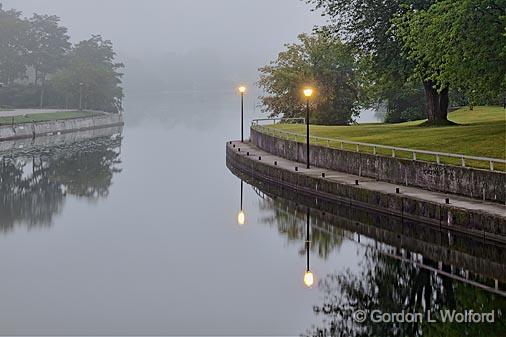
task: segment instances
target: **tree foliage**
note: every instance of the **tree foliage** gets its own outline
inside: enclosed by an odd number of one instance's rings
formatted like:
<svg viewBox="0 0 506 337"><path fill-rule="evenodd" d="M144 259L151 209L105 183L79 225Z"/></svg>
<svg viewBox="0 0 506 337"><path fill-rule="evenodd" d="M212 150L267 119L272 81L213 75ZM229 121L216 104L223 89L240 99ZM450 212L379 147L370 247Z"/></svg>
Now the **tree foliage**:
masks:
<svg viewBox="0 0 506 337"><path fill-rule="evenodd" d="M14 10L4 10L0 2L0 82L7 84L11 84L18 79L24 78L26 74L28 59L28 53L27 40L29 25L26 21L21 19L21 12Z"/></svg>
<svg viewBox="0 0 506 337"><path fill-rule="evenodd" d="M265 94L261 99L266 111L270 112L271 116L298 117L305 116L306 101L302 94L302 89L307 85L315 88L315 95L311 100L311 119L313 123L324 124L349 124L359 112L358 100L360 89L358 82L358 74L357 65L350 47L343 43L327 29L323 28L310 35L302 34L297 37L300 42L286 45L286 50L280 53L275 61L260 69L261 74L259 84L264 89Z"/></svg>
<svg viewBox="0 0 506 337"><path fill-rule="evenodd" d="M123 64L114 62L115 55L111 41L104 40L101 36L97 35L88 40L82 41L75 46L69 55L67 60L68 64L64 69L57 73L51 81L56 88L68 98L70 97L72 101L78 100L82 90L83 103L86 109L113 111L122 111L121 100L123 96L122 88L120 86L122 73L118 72L123 66Z"/></svg>
<svg viewBox="0 0 506 337"><path fill-rule="evenodd" d="M405 53L409 59L415 63L415 76L424 80L428 79L434 82L440 91L449 86L462 91L472 100L493 100L506 89L506 38L504 34L506 25L506 0L444 0L436 3L427 9L418 11L410 10L394 20L397 34L402 40Z"/></svg>
<svg viewBox="0 0 506 337"><path fill-rule="evenodd" d="M0 82L7 85L0 89L0 102L14 108L21 108L50 106L56 108L78 108L81 94L83 94L84 107L91 109L117 112L122 110L121 103L123 95L121 81L123 64L115 62L115 55L111 41L104 40L99 34L72 46L66 28L60 25L60 19L56 16L34 14L30 19L22 18L22 12L14 10L3 10L0 3Z"/></svg>

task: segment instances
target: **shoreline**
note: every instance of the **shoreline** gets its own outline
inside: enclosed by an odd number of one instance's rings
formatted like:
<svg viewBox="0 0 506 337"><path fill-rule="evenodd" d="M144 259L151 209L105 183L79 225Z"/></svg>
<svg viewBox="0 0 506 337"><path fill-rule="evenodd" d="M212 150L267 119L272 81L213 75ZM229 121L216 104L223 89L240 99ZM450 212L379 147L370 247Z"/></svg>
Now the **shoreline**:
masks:
<svg viewBox="0 0 506 337"><path fill-rule="evenodd" d="M119 126L124 126L123 114L114 114L101 112L101 115L63 119L57 119L48 121L34 122L11 125L4 125L0 126L0 142L5 141L29 138L35 138L45 136L50 136L80 131L84 131Z"/></svg>
<svg viewBox="0 0 506 337"><path fill-rule="evenodd" d="M385 214L419 222L441 229L446 229L501 243L506 243L506 207L499 204L479 201L464 197L450 195L451 204L445 204L446 194L427 191L417 188L400 186L400 193L396 193L397 185L385 182L378 182L372 179L315 167L308 170L303 164L276 156L260 149L249 143L227 142L227 164L260 180L287 188L298 193L305 193L319 198L372 210ZM324 172L326 177L321 177Z"/></svg>

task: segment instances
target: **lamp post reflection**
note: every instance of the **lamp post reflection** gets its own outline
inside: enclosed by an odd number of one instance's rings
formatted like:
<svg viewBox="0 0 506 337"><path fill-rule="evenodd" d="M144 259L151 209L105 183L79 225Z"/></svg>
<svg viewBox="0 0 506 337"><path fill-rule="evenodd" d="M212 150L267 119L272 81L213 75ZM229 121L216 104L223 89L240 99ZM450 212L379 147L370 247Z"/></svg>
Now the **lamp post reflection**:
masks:
<svg viewBox="0 0 506 337"><path fill-rule="evenodd" d="M310 269L310 210L311 209L307 208L306 227L306 270L304 274L304 278L303 281L306 287L310 288L313 286L315 279L314 275Z"/></svg>
<svg viewBox="0 0 506 337"><path fill-rule="evenodd" d="M245 214L243 210L243 180L241 180L241 184L240 201L240 210L237 216L237 221L238 225L242 225L241 226L245 224Z"/></svg>

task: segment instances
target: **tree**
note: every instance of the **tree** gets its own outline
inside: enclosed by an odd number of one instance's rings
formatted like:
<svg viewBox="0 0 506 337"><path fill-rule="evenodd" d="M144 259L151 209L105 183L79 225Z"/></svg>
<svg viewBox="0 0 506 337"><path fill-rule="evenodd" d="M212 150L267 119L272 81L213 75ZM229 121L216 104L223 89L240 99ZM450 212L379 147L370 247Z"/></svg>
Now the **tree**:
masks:
<svg viewBox="0 0 506 337"><path fill-rule="evenodd" d="M91 39L79 42L70 53L68 61L65 67L55 75L51 81L54 86L67 97L70 97L73 101L77 103L82 89L83 104L86 109L100 110L114 112L118 112L122 110L121 101L123 97L123 91L120 85L122 75L119 71L123 66L123 64L114 62L115 54L111 40L104 40L100 35L94 35Z"/></svg>
<svg viewBox="0 0 506 337"><path fill-rule="evenodd" d="M35 14L29 21L30 26L29 30L30 56L30 62L35 71L35 84L40 83L40 107L42 110L44 103L44 95L47 75L55 73L58 70L65 64L67 54L71 46L67 32L67 28L59 26L60 19L56 16L41 15Z"/></svg>
<svg viewBox="0 0 506 337"><path fill-rule="evenodd" d="M269 65L259 69L261 73L259 84L264 90L266 94L261 99L266 111L271 112L271 116L298 117L305 115L305 102L301 94L302 88L306 85L310 85L316 88L316 95L312 100L312 122L319 124L349 124L359 112L358 102L360 90L358 83L358 76L357 65L350 47L343 43L326 28L321 28L310 35L304 34L298 35L299 43L285 45L287 49L279 54L276 60Z"/></svg>
<svg viewBox="0 0 506 337"><path fill-rule="evenodd" d="M383 1L371 0L307 0L308 3L314 4L316 9L323 9L323 14L329 16L333 23L336 34L356 48L360 53L360 57L368 59L371 65L371 71L369 79L377 88L377 97L389 99L393 90L402 88L412 75L416 66L423 67L423 64L418 64L412 59L403 54L403 45L397 36L396 27L393 23L393 19L397 18L410 11L419 11L429 8L437 0L387 0ZM427 117L430 123L446 122L448 107L448 87L441 87L429 79L422 79L427 103Z"/></svg>
<svg viewBox="0 0 506 337"><path fill-rule="evenodd" d="M14 10L3 10L0 2L0 82L11 85L14 81L25 77L27 68L27 57L28 49L26 44L29 26L27 22L21 19L21 12Z"/></svg>
<svg viewBox="0 0 506 337"><path fill-rule="evenodd" d="M427 9L418 11L410 10L393 21L396 25L397 34L402 40L404 49L408 58L415 62L415 76L421 78L427 83L431 83L440 93L444 93L450 86L462 91L470 98L471 102L480 100L493 101L500 94L506 90L506 55L504 51L506 44L506 39L504 35L506 20L506 0L444 0L436 3ZM438 103L429 99L430 104ZM446 117L442 114L434 118ZM440 105L445 103L440 100Z"/></svg>

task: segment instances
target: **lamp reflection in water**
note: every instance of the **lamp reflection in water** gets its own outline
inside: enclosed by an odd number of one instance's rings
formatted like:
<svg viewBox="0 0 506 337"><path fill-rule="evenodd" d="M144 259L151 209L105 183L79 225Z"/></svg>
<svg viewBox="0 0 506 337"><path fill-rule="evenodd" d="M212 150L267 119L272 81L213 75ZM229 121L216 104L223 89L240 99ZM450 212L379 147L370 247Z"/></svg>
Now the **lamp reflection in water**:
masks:
<svg viewBox="0 0 506 337"><path fill-rule="evenodd" d="M243 182L241 179L241 186L240 205L240 210L237 216L237 221L238 225L242 225L241 226L245 224L245 214L243 210Z"/></svg>
<svg viewBox="0 0 506 337"><path fill-rule="evenodd" d="M314 275L310 269L310 210L308 207L307 211L306 226L306 256L307 260L306 261L306 270L304 274L303 282L306 287L310 288L313 286L315 279Z"/></svg>

